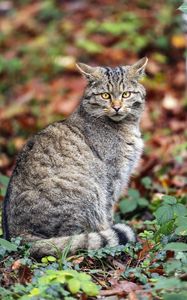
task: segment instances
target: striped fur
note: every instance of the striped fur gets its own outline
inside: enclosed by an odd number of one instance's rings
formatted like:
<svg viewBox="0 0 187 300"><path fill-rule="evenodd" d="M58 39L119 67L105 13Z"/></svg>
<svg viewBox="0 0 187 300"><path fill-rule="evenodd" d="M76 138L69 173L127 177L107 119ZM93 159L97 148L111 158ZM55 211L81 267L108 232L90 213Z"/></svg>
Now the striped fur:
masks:
<svg viewBox="0 0 187 300"><path fill-rule="evenodd" d="M38 237L36 237L36 241L32 244L31 252L32 256L37 257L42 257L47 255L51 255L56 256L57 254L57 249L62 251L66 248L69 249L70 253L74 254L76 251L84 249L89 249L87 250L95 249L95 250L106 246L113 247L119 245L124 245L129 242L135 242L135 237L134 233L130 227L124 224L117 224L108 229L98 232L84 233L68 237L62 237L47 239L38 240ZM27 240L30 241L30 237L28 235Z"/></svg>
<svg viewBox="0 0 187 300"><path fill-rule="evenodd" d="M112 68L106 67L92 67L79 63L78 67L88 81L80 107L67 120L51 124L29 140L19 155L7 191L3 208L3 230L6 240L20 235L24 242L32 242L31 252L33 256L40 256L54 254L54 244L62 251L71 240L70 250L73 254L77 250L82 248L97 249L106 245L113 246L135 240L134 234L130 227L123 224L113 224L113 207L128 184L129 178L137 165L143 149L143 144L139 128L139 123L144 106L145 88L137 81L143 74L147 60L145 58L130 66ZM103 99L106 93L110 95L108 99Z"/></svg>

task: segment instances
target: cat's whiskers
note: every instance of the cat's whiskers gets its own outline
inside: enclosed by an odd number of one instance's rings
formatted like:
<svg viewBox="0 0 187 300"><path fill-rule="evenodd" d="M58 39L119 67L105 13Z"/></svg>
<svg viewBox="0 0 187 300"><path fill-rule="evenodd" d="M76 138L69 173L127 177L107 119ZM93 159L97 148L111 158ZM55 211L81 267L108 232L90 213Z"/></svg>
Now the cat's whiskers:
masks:
<svg viewBox="0 0 187 300"><path fill-rule="evenodd" d="M103 111L97 111L99 112L96 111L92 113L91 116L97 119L103 116L103 114L104 116Z"/></svg>
<svg viewBox="0 0 187 300"><path fill-rule="evenodd" d="M97 117L96 115L96 119L98 119L102 117L103 116L105 115L102 113L100 113Z"/></svg>

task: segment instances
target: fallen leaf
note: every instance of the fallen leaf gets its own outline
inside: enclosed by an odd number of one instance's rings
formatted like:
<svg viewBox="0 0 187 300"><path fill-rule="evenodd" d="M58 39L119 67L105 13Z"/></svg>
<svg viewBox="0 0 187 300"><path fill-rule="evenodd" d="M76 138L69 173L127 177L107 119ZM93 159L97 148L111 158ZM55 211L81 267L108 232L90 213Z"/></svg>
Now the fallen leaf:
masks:
<svg viewBox="0 0 187 300"><path fill-rule="evenodd" d="M114 294L120 295L127 294L132 291L134 290L138 290L139 288L140 287L136 284L125 280L115 284L116 285L112 287L112 289L105 290L101 290L100 295L103 296L116 295Z"/></svg>
<svg viewBox="0 0 187 300"><path fill-rule="evenodd" d="M176 34L178 35L173 35L171 39L171 42L174 47L179 48L185 48L186 44L185 38L184 34Z"/></svg>
<svg viewBox="0 0 187 300"><path fill-rule="evenodd" d="M153 247L153 245L147 241L145 241L144 243L143 241L143 246L142 250L138 253L138 260L141 260L147 257L148 254L149 256L150 251Z"/></svg>
<svg viewBox="0 0 187 300"><path fill-rule="evenodd" d="M82 263L84 261L84 257L82 256L78 257L76 256L72 256L67 260L71 260L74 265Z"/></svg>
<svg viewBox="0 0 187 300"><path fill-rule="evenodd" d="M18 270L22 265L20 260L19 259L15 261L12 265L12 270Z"/></svg>

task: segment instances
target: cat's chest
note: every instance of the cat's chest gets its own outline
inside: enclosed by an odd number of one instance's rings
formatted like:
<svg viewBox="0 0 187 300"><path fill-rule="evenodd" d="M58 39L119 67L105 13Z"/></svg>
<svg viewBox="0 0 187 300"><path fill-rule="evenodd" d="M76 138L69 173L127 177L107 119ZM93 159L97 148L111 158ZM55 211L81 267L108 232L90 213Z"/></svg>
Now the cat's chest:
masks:
<svg viewBox="0 0 187 300"><path fill-rule="evenodd" d="M131 141L124 141L123 145L122 143L121 145L121 149L119 149L116 157L113 172L111 179L112 179L113 193L114 200L117 201L122 194L123 194L125 189L127 186L130 176L134 170L138 163L142 152L143 147L143 143L140 137L134 136L134 138L131 138Z"/></svg>

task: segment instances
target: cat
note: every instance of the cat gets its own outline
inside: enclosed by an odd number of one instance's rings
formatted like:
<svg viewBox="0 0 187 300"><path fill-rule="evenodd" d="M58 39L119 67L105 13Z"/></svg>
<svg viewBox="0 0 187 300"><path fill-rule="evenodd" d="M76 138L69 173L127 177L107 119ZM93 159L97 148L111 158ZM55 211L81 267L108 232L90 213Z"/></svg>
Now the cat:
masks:
<svg viewBox="0 0 187 300"><path fill-rule="evenodd" d="M67 119L51 124L29 140L17 158L17 162L9 183L3 207L3 225L4 239L20 236L23 242L31 242L31 256L40 257L47 255L56 255L56 248L63 250L69 243L70 252L74 253L79 249L97 249L106 246L124 245L128 242L135 242L136 238L132 229L124 224L113 224L113 208L128 184L130 176L138 164L143 148L143 143L139 128L139 124L145 101L145 89L139 81L143 74L148 60L145 56L133 65L113 68L107 67L93 67L78 62L77 67L87 80L87 85L81 103L75 112Z"/></svg>

